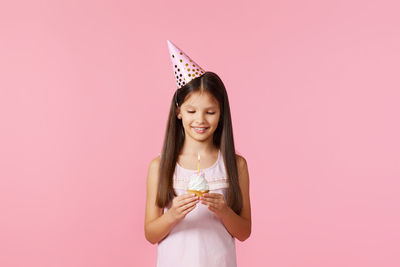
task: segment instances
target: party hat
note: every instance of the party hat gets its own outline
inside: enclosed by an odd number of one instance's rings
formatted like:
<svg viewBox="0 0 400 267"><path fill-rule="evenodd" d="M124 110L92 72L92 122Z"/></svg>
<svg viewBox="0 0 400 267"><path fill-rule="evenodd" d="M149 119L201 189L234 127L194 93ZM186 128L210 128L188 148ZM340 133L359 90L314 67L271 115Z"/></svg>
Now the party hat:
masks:
<svg viewBox="0 0 400 267"><path fill-rule="evenodd" d="M178 88L180 88L189 82L193 79L200 76L205 73L204 69L203 69L188 56L184 52L171 42L167 40L168 45L173 68L175 75L176 81Z"/></svg>

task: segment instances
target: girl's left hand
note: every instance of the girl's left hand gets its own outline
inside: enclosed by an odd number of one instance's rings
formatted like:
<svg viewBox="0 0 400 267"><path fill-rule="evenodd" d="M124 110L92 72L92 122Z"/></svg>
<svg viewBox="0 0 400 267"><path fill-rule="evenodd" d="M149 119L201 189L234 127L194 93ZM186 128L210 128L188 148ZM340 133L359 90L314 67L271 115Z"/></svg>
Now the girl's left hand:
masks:
<svg viewBox="0 0 400 267"><path fill-rule="evenodd" d="M201 203L205 205L207 205L209 210L215 213L216 216L220 218L224 216L224 215L229 209L228 205L226 203L224 195L216 193L204 193L200 199Z"/></svg>

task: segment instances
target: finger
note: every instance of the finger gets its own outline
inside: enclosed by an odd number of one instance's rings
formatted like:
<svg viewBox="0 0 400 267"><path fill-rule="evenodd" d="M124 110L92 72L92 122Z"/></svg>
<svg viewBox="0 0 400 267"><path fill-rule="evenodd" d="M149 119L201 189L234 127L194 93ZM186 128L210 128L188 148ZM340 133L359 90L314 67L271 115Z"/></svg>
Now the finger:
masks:
<svg viewBox="0 0 400 267"><path fill-rule="evenodd" d="M213 212L214 212L214 213L218 210L213 207L209 206L208 206L208 209Z"/></svg>
<svg viewBox="0 0 400 267"><path fill-rule="evenodd" d="M223 195L216 193L204 193L203 196L205 198L219 198Z"/></svg>
<svg viewBox="0 0 400 267"><path fill-rule="evenodd" d="M213 203L217 203L220 201L216 199L205 198L207 199L202 199L202 203L204 204Z"/></svg>
<svg viewBox="0 0 400 267"><path fill-rule="evenodd" d="M216 209L218 208L218 205L214 203L210 203L206 206Z"/></svg>
<svg viewBox="0 0 400 267"><path fill-rule="evenodd" d="M174 198L175 202L179 203L180 202L188 200L189 202L192 198L193 199L199 198L194 194L185 194L183 195L179 195L179 196Z"/></svg>
<svg viewBox="0 0 400 267"><path fill-rule="evenodd" d="M209 205L211 206L207 206L208 209L214 213L218 213L219 210L218 207L213 206Z"/></svg>
<svg viewBox="0 0 400 267"><path fill-rule="evenodd" d="M178 208L179 213L180 212L184 212L185 210L194 206L197 206L195 205L199 202L197 201L192 201L194 202L190 202L185 205L182 206Z"/></svg>
<svg viewBox="0 0 400 267"><path fill-rule="evenodd" d="M174 202L178 202L184 198L184 195L179 195L173 198L173 200Z"/></svg>
<svg viewBox="0 0 400 267"><path fill-rule="evenodd" d="M185 215L192 211L196 206L192 206L194 207L191 207L183 211L182 214Z"/></svg>
<svg viewBox="0 0 400 267"><path fill-rule="evenodd" d="M189 211L192 210L197 207L197 203L195 203L195 204L188 207L184 209L182 209L181 213L184 214L185 214Z"/></svg>
<svg viewBox="0 0 400 267"><path fill-rule="evenodd" d="M189 199L193 197L197 197L196 196L195 194L184 194L180 195L177 197L179 201L180 200Z"/></svg>
<svg viewBox="0 0 400 267"><path fill-rule="evenodd" d="M178 206L182 206L194 201L198 200L198 197L196 196L191 196L190 198L186 198L182 200L179 201Z"/></svg>

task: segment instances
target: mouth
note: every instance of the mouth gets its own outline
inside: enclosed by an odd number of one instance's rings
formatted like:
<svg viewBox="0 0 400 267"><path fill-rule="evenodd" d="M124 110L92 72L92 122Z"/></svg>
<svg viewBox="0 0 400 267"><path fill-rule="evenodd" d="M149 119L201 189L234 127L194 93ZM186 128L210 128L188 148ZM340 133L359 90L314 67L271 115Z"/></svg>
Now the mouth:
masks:
<svg viewBox="0 0 400 267"><path fill-rule="evenodd" d="M196 133L200 133L200 134L205 132L210 128L208 127L192 127L192 128Z"/></svg>

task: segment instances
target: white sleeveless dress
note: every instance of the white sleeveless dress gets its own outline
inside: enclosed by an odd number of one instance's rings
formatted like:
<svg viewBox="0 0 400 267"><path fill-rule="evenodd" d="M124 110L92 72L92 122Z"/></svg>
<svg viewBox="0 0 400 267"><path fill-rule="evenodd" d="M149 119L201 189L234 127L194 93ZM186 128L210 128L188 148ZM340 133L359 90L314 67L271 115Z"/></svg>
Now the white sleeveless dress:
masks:
<svg viewBox="0 0 400 267"><path fill-rule="evenodd" d="M199 202L194 210L188 213L183 220L177 223L167 236L158 245L157 267L188 267L236 267L236 257L235 240L226 229L220 219L203 204ZM219 151L218 159L211 167L201 170L205 175L211 193L220 193L227 197L227 189L229 185L225 169L224 161L221 152ZM197 171L186 169L177 164L175 170L173 178L173 186L177 195L186 194L186 187L190 176ZM165 213L169 208L164 208Z"/></svg>

